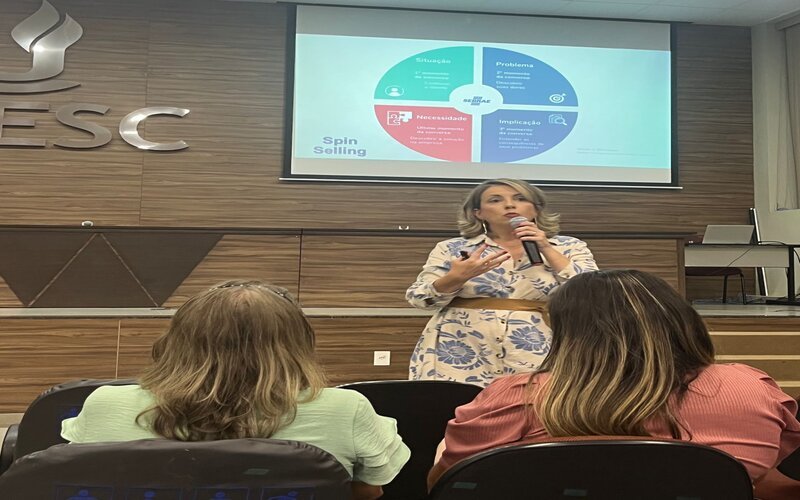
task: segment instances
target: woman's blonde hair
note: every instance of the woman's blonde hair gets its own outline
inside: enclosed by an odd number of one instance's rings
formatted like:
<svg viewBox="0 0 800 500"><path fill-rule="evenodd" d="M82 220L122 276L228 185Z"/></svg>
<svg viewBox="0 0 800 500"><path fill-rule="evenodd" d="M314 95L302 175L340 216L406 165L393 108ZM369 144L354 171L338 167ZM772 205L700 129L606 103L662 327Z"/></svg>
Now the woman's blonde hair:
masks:
<svg viewBox="0 0 800 500"><path fill-rule="evenodd" d="M191 298L176 311L168 330L153 345L153 364L146 368L140 380L141 386L154 394L157 404L141 414L136 420L145 419L155 433L169 439L197 441L252 437L267 438L294 419L298 403L314 399L325 385L325 378L314 354L315 334L293 297L284 289L255 280L235 280L222 283Z"/></svg>
<svg viewBox="0 0 800 500"><path fill-rule="evenodd" d="M532 408L551 436L628 435L647 436L647 422L664 423L674 438L681 438L681 432L673 408L679 405L689 383L705 367L714 362L714 348L705 325L696 311L666 282L645 272L633 270L615 270L584 273L572 278L551 295L549 310L553 339L551 350L538 372L549 372L549 377L534 394L529 392ZM529 384L529 390L534 391L535 384Z"/></svg>
<svg viewBox="0 0 800 500"><path fill-rule="evenodd" d="M522 180L508 179L503 178L485 181L474 188L468 195L463 203L458 215L457 225L461 235L466 238L471 238L483 233L485 229L482 221L476 216L475 211L481 208L481 196L489 188L495 186L506 186L512 188L533 204L537 210L536 225L550 238L556 236L560 229L559 224L560 214L549 212L547 208L547 201L544 191Z"/></svg>

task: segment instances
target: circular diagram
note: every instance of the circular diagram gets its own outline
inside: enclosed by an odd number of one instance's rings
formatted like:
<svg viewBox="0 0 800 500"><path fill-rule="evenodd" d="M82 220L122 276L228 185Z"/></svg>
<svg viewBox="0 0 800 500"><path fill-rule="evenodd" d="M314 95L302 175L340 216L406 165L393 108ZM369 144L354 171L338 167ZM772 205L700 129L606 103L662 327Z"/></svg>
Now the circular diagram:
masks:
<svg viewBox="0 0 800 500"><path fill-rule="evenodd" d="M421 52L400 62L388 70L377 84L374 96L376 117L383 128L394 139L408 148L430 157L448 161L471 162L512 162L532 157L551 149L565 139L575 126L578 114L578 102L575 90L566 78L553 67L531 56L510 50L488 47L456 46Z"/></svg>

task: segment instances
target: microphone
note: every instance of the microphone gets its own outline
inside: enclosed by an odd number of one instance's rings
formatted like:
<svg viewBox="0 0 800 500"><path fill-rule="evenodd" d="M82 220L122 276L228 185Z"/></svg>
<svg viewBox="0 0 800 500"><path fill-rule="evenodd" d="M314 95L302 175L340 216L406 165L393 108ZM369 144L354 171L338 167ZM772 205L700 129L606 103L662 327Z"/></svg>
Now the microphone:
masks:
<svg viewBox="0 0 800 500"><path fill-rule="evenodd" d="M543 265L544 262L537 245L534 241L523 241L523 247L532 265ZM528 220L525 216L517 216L509 220L511 227L515 229Z"/></svg>

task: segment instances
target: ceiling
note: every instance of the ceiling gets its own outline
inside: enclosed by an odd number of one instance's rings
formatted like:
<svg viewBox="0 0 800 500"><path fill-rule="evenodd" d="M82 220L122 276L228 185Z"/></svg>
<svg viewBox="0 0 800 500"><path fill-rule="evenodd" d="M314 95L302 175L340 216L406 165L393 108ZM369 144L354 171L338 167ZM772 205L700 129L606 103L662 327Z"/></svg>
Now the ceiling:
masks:
<svg viewBox="0 0 800 500"><path fill-rule="evenodd" d="M478 12L568 16L691 22L701 24L751 26L767 22L782 20L793 15L800 15L800 0L299 0L291 3L330 4L335 5L393 7ZM250 1L274 2L277 0L243 0Z"/></svg>

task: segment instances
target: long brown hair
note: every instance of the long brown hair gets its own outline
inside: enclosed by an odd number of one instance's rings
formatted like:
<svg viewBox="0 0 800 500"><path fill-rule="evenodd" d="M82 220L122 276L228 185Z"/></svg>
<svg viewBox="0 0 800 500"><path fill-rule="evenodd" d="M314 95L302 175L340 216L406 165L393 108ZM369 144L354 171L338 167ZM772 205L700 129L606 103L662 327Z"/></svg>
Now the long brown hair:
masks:
<svg viewBox="0 0 800 500"><path fill-rule="evenodd" d="M482 221L475 215L475 211L481 208L481 196L489 188L495 186L506 186L515 190L535 206L537 212L536 221L538 228L545 232L548 238L556 236L560 229L559 225L560 215L549 211L545 193L539 188L531 185L524 180L508 179L503 178L485 181L474 188L466 197L458 214L457 224L461 235L466 238L471 238L484 232Z"/></svg>
<svg viewBox="0 0 800 500"><path fill-rule="evenodd" d="M314 399L326 383L314 353L314 333L294 299L286 290L256 280L236 280L222 283L191 298L176 311L168 330L153 345L153 362L141 376L140 385L155 395L156 405L138 416L137 421L146 420L154 432L166 438L191 441L270 436L294 419L298 402Z"/></svg>
<svg viewBox="0 0 800 500"><path fill-rule="evenodd" d="M551 350L538 371L551 375L535 395L531 395L534 411L551 436L608 435L648 435L645 424L653 420L663 422L675 438L681 438L680 426L675 416L673 405L678 405L690 381L705 367L714 362L714 348L706 327L699 315L672 287L658 277L637 270L616 270L585 273L572 278L551 295L549 309L553 338Z"/></svg>

